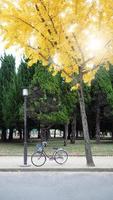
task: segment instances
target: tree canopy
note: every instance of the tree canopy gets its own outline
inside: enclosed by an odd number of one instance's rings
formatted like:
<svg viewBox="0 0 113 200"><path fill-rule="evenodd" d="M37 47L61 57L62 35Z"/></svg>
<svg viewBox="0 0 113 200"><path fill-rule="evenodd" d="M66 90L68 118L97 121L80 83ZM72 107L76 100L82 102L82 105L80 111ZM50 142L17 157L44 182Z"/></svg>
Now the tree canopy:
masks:
<svg viewBox="0 0 113 200"><path fill-rule="evenodd" d="M85 82L91 82L91 80L94 76L96 69L100 63L104 63L109 60L111 62L113 58L112 53L113 48L112 47L113 41L112 37L113 31L113 21L112 0L107 1L105 0L57 0L58 1L50 0L21 0L17 1L7 0L0 0L0 21L1 33L3 36L3 38L7 44L5 45L8 47L12 45L19 45L24 51L27 56L30 60L29 64L31 65L38 60L43 60L44 65L45 64L51 63L51 71L53 68L56 74L59 70L67 82L72 82L72 85L75 85L78 81L76 76L73 75L79 74L79 67L80 65L83 73L83 78Z"/></svg>
<svg viewBox="0 0 113 200"><path fill-rule="evenodd" d="M43 67L41 62L37 62L34 66L35 68L35 72L30 86L29 103L29 115L36 120L40 121L43 125L43 123L48 123L46 124L52 123L53 125L58 124L63 124L70 121L71 116L76 105L77 100L76 96L77 96L75 92L71 91L70 90L70 86L64 82L59 73L55 76L51 76L53 75L47 70L47 67Z"/></svg>
<svg viewBox="0 0 113 200"><path fill-rule="evenodd" d="M14 84L13 80L14 82L15 70L15 58L14 60L13 56L7 55L9 56L5 55L1 59L2 63L1 61L0 76L0 93L1 91L0 98L0 120L2 123L0 123L3 127L3 124L6 126L10 124L11 118L11 117L13 114L13 110L14 106L13 92L13 88L11 88L11 85L15 85ZM10 114L10 118L9 116ZM12 112L12 115L11 114Z"/></svg>

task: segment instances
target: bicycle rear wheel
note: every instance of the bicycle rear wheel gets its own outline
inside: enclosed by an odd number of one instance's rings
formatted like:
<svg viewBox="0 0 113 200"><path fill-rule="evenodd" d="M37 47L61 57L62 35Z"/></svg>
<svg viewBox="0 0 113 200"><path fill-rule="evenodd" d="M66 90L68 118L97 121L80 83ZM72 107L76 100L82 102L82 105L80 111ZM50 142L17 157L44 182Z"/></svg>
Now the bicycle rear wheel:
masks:
<svg viewBox="0 0 113 200"><path fill-rule="evenodd" d="M63 164L67 161L68 157L68 153L64 150L63 149L56 151L56 152L54 156L55 161L59 164Z"/></svg>
<svg viewBox="0 0 113 200"><path fill-rule="evenodd" d="M37 152L33 153L31 157L31 161L34 166L39 167L44 165L46 161L46 156L41 152Z"/></svg>

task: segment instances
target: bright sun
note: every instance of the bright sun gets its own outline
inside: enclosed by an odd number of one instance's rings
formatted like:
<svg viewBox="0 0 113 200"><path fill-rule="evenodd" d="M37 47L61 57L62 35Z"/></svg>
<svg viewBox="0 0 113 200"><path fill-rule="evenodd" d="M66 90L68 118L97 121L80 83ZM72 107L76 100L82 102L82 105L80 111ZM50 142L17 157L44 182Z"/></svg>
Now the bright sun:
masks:
<svg viewBox="0 0 113 200"><path fill-rule="evenodd" d="M103 47L103 43L102 39L97 38L93 38L89 40L88 45L88 50L93 51L91 52L100 51Z"/></svg>

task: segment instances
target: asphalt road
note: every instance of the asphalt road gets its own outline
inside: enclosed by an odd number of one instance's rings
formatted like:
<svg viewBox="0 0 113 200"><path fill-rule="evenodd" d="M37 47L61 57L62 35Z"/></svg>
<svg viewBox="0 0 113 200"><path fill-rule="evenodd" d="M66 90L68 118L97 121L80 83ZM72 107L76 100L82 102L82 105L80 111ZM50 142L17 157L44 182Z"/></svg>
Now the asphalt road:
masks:
<svg viewBox="0 0 113 200"><path fill-rule="evenodd" d="M64 172L66 173L58 172L50 172L52 173L44 172L10 172L4 173L6 172L0 172L0 200L113 200L113 173L72 173Z"/></svg>

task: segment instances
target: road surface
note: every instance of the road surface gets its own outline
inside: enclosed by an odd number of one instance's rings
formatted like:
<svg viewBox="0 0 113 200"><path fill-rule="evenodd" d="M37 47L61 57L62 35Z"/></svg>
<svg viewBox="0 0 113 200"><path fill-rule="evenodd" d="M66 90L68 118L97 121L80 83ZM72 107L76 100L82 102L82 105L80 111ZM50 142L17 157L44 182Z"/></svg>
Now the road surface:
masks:
<svg viewBox="0 0 113 200"><path fill-rule="evenodd" d="M64 172L66 173L60 172L7 172L0 172L0 200L113 200L113 173L72 173Z"/></svg>

